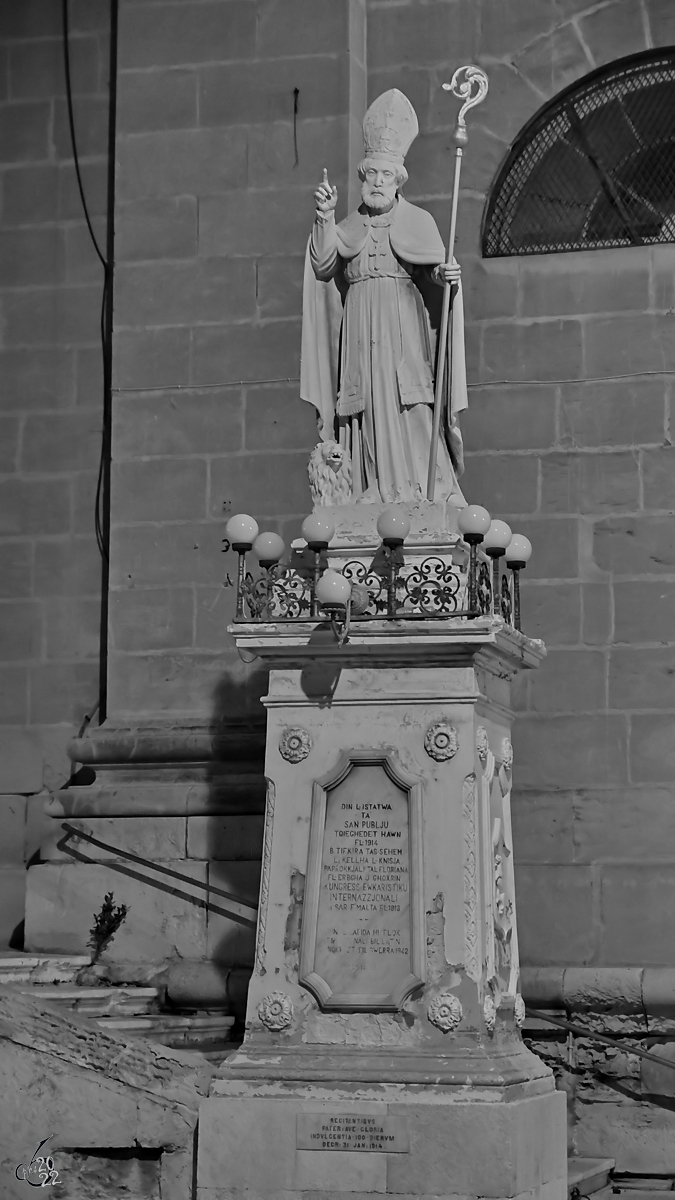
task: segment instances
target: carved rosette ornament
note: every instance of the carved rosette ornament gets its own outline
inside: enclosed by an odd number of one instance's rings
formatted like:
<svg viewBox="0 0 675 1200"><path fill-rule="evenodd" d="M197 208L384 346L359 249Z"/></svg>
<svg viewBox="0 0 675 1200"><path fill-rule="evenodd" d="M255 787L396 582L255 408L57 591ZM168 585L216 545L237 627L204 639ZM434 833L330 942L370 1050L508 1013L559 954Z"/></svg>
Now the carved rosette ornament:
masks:
<svg viewBox="0 0 675 1200"><path fill-rule="evenodd" d="M258 1015L261 1022L271 1031L277 1032L283 1030L291 1024L293 1013L293 1006L289 997L283 993L277 991L269 994L262 999L258 1005Z"/></svg>
<svg viewBox="0 0 675 1200"><path fill-rule="evenodd" d="M426 731L424 742L426 752L433 759L438 762L450 760L458 751L458 733L454 725L445 720L440 720L431 724Z"/></svg>
<svg viewBox="0 0 675 1200"><path fill-rule="evenodd" d="M513 764L513 749L511 741L507 738L502 739L501 752L502 762L505 769L510 770Z"/></svg>
<svg viewBox="0 0 675 1200"><path fill-rule="evenodd" d="M523 1026L526 1014L525 1003L521 994L517 993L515 998L514 1007L514 1017L516 1025L520 1028Z"/></svg>
<svg viewBox="0 0 675 1200"><path fill-rule="evenodd" d="M287 762L298 763L304 760L309 754L312 747L312 741L309 732L301 727L292 727L284 730L280 736L279 749L281 755Z"/></svg>
<svg viewBox="0 0 675 1200"><path fill-rule="evenodd" d="M488 735L485 727L479 726L476 731L476 749L480 760L483 765L486 765L489 748Z"/></svg>
<svg viewBox="0 0 675 1200"><path fill-rule="evenodd" d="M463 1013L461 1004L458 998L450 992L443 992L438 995L430 1002L427 1012L428 1020L443 1032L447 1033L455 1029L461 1021Z"/></svg>
<svg viewBox="0 0 675 1200"><path fill-rule="evenodd" d="M491 996L486 996L483 1005L483 1014L485 1025L489 1032L494 1032L496 1021L496 1007L494 1001Z"/></svg>

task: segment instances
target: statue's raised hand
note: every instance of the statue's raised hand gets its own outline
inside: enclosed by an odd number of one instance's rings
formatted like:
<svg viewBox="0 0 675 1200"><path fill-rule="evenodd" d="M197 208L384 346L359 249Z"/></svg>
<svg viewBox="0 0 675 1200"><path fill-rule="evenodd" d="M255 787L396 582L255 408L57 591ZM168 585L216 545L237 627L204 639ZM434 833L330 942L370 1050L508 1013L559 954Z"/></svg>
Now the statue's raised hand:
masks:
<svg viewBox="0 0 675 1200"><path fill-rule="evenodd" d="M327 169L324 168L322 182L314 193L314 197L316 202L317 211L323 215L327 215L335 209L337 202L337 188L330 185L328 179Z"/></svg>

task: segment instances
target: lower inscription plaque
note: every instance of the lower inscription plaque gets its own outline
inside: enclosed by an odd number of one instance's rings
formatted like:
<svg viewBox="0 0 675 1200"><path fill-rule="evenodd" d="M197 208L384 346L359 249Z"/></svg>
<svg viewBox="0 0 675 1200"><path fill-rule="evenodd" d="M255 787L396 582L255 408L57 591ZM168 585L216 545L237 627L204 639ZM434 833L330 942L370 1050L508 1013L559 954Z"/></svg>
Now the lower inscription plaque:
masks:
<svg viewBox="0 0 675 1200"><path fill-rule="evenodd" d="M420 951L425 937L420 925L421 868L418 864L420 784L406 775L390 754L354 750L339 763L335 773L315 785L301 956L301 979L327 1008L395 1009L421 981Z"/></svg>
<svg viewBox="0 0 675 1200"><path fill-rule="evenodd" d="M399 1117L376 1117L347 1114L326 1114L299 1114L297 1118L297 1129L296 1148L306 1150L320 1150L400 1153L409 1152L409 1138L403 1119Z"/></svg>

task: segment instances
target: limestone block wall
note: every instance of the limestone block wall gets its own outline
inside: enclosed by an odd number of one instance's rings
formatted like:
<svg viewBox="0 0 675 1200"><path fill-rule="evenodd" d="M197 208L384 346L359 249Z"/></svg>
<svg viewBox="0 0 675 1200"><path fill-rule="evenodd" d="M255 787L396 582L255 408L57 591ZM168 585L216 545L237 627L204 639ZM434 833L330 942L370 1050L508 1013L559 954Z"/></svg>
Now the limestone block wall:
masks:
<svg viewBox="0 0 675 1200"><path fill-rule="evenodd" d="M480 258L480 223L494 175L522 126L549 98L596 67L631 53L675 42L675 9L661 0L552 3L548 0L370 1L368 32L369 95L398 84L408 93L420 117L421 133L409 156L408 198L432 209L444 230L448 220L450 103L440 87L457 64L475 61L489 73L490 91L485 103L469 115L470 139L464 166L457 250L464 272L471 405L464 421L467 466L463 486L468 500L484 504L533 540L534 556L523 585L524 629L547 642L550 656L540 672L520 686L514 742L514 814L521 955L525 964L657 964L671 961L665 931L675 904L675 854L672 835L674 697L671 672L674 651L675 571L673 455L669 423L675 356L673 329L675 246L488 260Z"/></svg>
<svg viewBox="0 0 675 1200"><path fill-rule="evenodd" d="M312 189L323 164L339 187L341 215L359 155L358 119L369 94L400 86L417 107L422 133L410 152L408 198L431 209L445 234L449 216L450 140L456 105L439 87L457 65L475 60L489 72L491 94L471 118L471 138L464 168L457 250L464 272L471 407L464 424L467 452L466 493L528 532L536 552L523 586L526 629L547 639L550 661L519 693L515 813L523 954L529 963L612 964L668 961L661 934L673 905L673 861L670 846L673 564L669 408L672 380L673 247L485 261L480 257L480 223L494 174L524 123L559 90L602 63L675 40L675 9L666 0L292 0L121 0L118 87L113 505L109 712L135 722L158 717L200 720L254 711L261 677L241 664L225 634L233 596L221 583L231 564L219 553L227 513L242 508L290 538L310 504L304 463L315 438L314 412L297 398L302 254L313 211ZM60 7L51 0L25 0L0 10L0 251L2 403L0 588L2 592L1 795L30 794L66 773L63 744L97 697L99 564L93 534L93 498L100 442L99 270L83 227L66 133L60 58ZM107 0L71 0L73 79L85 185L98 230L105 206ZM24 872L18 857L11 868L17 913Z"/></svg>
<svg viewBox="0 0 675 1200"><path fill-rule="evenodd" d="M672 527L675 486L669 421L675 351L672 333L672 287L675 247L552 256L544 260L505 260L512 273L515 313L482 324L481 376L490 379L489 344L497 336L512 346L541 326L559 324L568 353L556 364L537 355L502 354L502 377L588 377L586 381L479 389L485 403L467 472L467 486L531 537L537 553L522 591L525 627L548 642L549 658L538 680L522 680L515 746L519 767L515 825L518 848L520 903L526 916L522 942L527 962L655 966L669 959L662 918L672 908L675 879L671 831L673 694L671 679L674 636L672 618L675 554ZM512 446L510 423L527 430L526 445Z"/></svg>
<svg viewBox="0 0 675 1200"><path fill-rule="evenodd" d="M122 0L120 14L117 169L112 589L109 711L113 714L184 713L204 720L237 712L259 694L260 680L243 666L224 630L233 612L233 594L221 584L235 557L220 554L226 516L246 510L290 540L311 507L306 471L307 454L316 441L315 411L298 397L303 252L313 219L313 191L324 164L340 190L341 211L346 212L350 143L359 131L349 111L365 109L364 4L359 0L213 0L152 3Z"/></svg>
<svg viewBox="0 0 675 1200"><path fill-rule="evenodd" d="M94 499L101 441L102 375L99 331L102 273L85 229L72 159L65 98L60 4L47 0L24 0L0 6L0 581L0 944L4 944L22 918L26 860L37 847L33 821L43 802L29 799L45 785L58 787L70 774L64 744L98 700L101 566L94 535ZM71 66L75 116L84 184L96 231L105 246L108 39L109 7L107 0L71 0Z"/></svg>

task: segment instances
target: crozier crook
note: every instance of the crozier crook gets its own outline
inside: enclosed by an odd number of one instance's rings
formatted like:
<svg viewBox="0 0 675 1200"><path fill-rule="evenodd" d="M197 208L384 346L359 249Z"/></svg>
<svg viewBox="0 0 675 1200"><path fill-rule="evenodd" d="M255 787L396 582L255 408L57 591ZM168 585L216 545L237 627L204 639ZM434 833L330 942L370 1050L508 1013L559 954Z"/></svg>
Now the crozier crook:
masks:
<svg viewBox="0 0 675 1200"><path fill-rule="evenodd" d="M464 114L470 109L483 101L488 92L488 77L482 69L472 65L459 67L454 73L450 84L444 83L441 87L463 101L458 116L454 136L456 147L451 216L446 265L452 265L456 230L458 201L463 147L469 141ZM434 412L427 485L427 499L432 502L435 497L436 468L445 376L445 361L451 312L452 286L446 282L444 288L441 321L439 333L434 403ZM453 370L450 361L449 374Z"/></svg>

